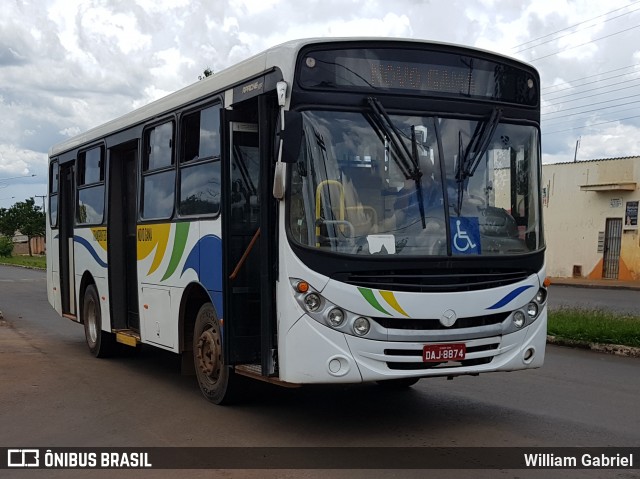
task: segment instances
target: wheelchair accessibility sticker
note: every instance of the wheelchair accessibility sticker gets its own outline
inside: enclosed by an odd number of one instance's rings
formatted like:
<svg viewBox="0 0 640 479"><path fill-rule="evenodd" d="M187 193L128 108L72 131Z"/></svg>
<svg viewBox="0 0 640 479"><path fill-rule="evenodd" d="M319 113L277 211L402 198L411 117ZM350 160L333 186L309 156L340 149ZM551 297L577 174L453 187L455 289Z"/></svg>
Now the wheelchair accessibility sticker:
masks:
<svg viewBox="0 0 640 479"><path fill-rule="evenodd" d="M478 217L450 217L451 237L451 245L453 254L481 254L481 249Z"/></svg>

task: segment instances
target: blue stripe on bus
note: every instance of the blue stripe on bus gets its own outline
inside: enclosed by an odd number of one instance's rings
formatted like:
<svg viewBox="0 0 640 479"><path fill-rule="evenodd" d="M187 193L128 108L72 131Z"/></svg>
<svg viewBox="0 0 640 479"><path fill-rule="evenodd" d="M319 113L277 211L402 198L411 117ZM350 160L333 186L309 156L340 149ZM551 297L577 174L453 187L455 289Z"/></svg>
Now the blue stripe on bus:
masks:
<svg viewBox="0 0 640 479"><path fill-rule="evenodd" d="M509 293L504 297L493 305L485 309L497 309L501 308L509 303L523 292L528 289L534 287L531 285L524 285L526 286L521 286L515 289Z"/></svg>
<svg viewBox="0 0 640 479"><path fill-rule="evenodd" d="M107 268L107 263L102 260L99 256L95 249L87 240L83 238L78 236L74 236L73 241L85 247L98 264L103 268Z"/></svg>
<svg viewBox="0 0 640 479"><path fill-rule="evenodd" d="M195 272L200 282L210 294L218 315L223 317L222 287L222 248L221 239L214 235L206 235L199 239L187 256L181 275L190 269Z"/></svg>

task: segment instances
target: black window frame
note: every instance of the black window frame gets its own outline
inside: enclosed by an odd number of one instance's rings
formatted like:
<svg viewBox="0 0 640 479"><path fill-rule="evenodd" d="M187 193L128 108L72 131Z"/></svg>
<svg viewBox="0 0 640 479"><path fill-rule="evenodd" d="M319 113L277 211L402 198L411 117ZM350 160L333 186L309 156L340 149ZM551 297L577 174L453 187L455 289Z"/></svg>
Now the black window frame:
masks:
<svg viewBox="0 0 640 479"><path fill-rule="evenodd" d="M149 125L144 128L142 138L143 149L142 154L140 171L139 206L138 214L140 221L170 220L174 217L176 208L176 155L175 151L176 137L176 120L174 116L171 116ZM145 188L147 180L159 177L173 171L172 186L172 194L171 209L166 216L145 216ZM150 167L151 141L151 133L157 129L166 125L171 125L170 154L170 164Z"/></svg>
<svg viewBox="0 0 640 479"><path fill-rule="evenodd" d="M75 223L79 226L94 226L103 225L106 217L105 182L106 150L104 143L92 145L78 152L76 159L76 206ZM83 192L91 192L99 190L101 189L102 197L100 218L90 221L82 220L81 215L82 209L80 203L80 199ZM87 153L95 150L100 149L100 158L97 165L98 171L98 180L87 183L85 183L87 162L86 157Z"/></svg>
<svg viewBox="0 0 640 479"><path fill-rule="evenodd" d="M222 138L222 126L221 117L222 105L220 101L216 101L186 112L181 116L179 126L180 137L177 186L176 202L177 206L176 212L178 217L183 218L192 218L196 217L217 218L221 214L222 204L222 175L221 168L223 143ZM182 209L182 187L183 173L193 169L200 168L208 164L217 171L217 178L219 179L218 200L215 211L199 213L185 213ZM218 134L218 138L217 149L212 156L199 157L196 159L187 159L187 142L194 138L186 133L185 123L194 115L201 115L206 109L213 109L217 112ZM200 126L201 116L198 122Z"/></svg>
<svg viewBox="0 0 640 479"><path fill-rule="evenodd" d="M48 220L51 228L58 228L58 205L59 183L59 176L60 168L58 159L55 159L50 162L49 169L49 196L48 201L49 205L48 214ZM55 199L56 208L52 208L52 205ZM55 215L51 214L55 212Z"/></svg>

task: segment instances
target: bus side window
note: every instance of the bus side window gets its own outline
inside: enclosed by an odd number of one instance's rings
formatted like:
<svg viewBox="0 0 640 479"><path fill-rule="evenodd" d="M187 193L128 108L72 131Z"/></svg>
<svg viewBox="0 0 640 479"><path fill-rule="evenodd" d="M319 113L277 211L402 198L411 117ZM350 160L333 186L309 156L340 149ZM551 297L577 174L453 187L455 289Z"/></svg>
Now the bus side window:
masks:
<svg viewBox="0 0 640 479"><path fill-rule="evenodd" d="M182 141L180 157L179 202L179 215L184 216L191 215L218 214L220 210L221 176L220 155L221 151L220 140L220 106L216 105L185 115L181 122L181 135Z"/></svg>
<svg viewBox="0 0 640 479"><path fill-rule="evenodd" d="M76 219L78 224L102 224L104 215L104 204L105 198L104 175L105 155L103 146L99 146L78 154L78 204L76 210Z"/></svg>
<svg viewBox="0 0 640 479"><path fill-rule="evenodd" d="M174 203L175 175L175 166L173 156L173 122L169 121L148 129L145 133L142 175L142 187L141 218L146 219L167 219L172 216Z"/></svg>

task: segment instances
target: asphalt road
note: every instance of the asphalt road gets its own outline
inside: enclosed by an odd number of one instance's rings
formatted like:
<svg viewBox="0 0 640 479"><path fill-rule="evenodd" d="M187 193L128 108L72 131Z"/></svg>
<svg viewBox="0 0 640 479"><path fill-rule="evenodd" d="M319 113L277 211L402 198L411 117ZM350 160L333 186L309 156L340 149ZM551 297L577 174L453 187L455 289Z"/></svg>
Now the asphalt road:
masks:
<svg viewBox="0 0 640 479"><path fill-rule="evenodd" d="M617 313L634 315L640 317L640 291L636 290L583 287L576 287L552 284L550 288L549 299L549 306L551 309L566 308L576 308L592 310L596 309L610 311Z"/></svg>
<svg viewBox="0 0 640 479"><path fill-rule="evenodd" d="M93 359L85 348L82 326L58 317L46 300L44 273L0 266L0 306L5 318L0 324L0 447L154 447L275 446L400 447L437 446L441 447L510 446L528 447L601 446L634 447L640 445L640 415L637 402L640 395L640 360L549 345L545 366L538 370L447 379L422 380L408 392L385 392L375 385L319 386L290 390L256 382L245 383L246 399L234 407L215 406L203 400L193 377L181 376L175 355L146 347L138 353L106 360ZM253 470L135 471L0 471L0 477L137 477L361 478L448 477L552 478L557 477L640 477L639 471L598 470L484 470L474 471L442 470L434 472L415 470Z"/></svg>

